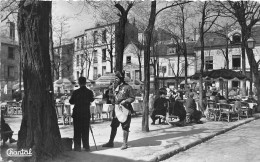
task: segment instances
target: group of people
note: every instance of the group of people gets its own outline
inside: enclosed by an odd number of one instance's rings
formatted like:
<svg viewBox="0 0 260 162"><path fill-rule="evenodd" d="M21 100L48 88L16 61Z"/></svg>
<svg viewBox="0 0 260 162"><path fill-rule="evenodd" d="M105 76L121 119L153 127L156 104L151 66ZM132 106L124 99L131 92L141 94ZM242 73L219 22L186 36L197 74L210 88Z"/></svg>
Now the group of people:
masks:
<svg viewBox="0 0 260 162"><path fill-rule="evenodd" d="M155 99L153 104L149 105L152 106L152 110L151 115L152 123L150 124L154 125L156 120L159 119L159 124L165 124L166 116L167 112L171 115L178 116L180 121L176 124L180 126L185 126L185 123L193 122L198 123L202 123L200 120L202 116L202 112L198 110L197 109L197 105L194 99L193 100L194 92L193 94L191 90L188 94L187 98L184 103L179 92L175 93L176 92L171 91L168 99L166 98L167 92L166 88L161 88L159 91L159 97ZM163 120L162 122L160 121Z"/></svg>

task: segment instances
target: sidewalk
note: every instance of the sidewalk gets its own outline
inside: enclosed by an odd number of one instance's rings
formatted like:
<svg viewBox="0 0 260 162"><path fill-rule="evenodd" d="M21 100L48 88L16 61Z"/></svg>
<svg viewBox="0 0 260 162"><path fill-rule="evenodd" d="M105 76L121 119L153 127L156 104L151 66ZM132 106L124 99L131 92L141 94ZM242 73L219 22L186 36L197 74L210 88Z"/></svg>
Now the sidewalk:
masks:
<svg viewBox="0 0 260 162"><path fill-rule="evenodd" d="M90 134L90 140L91 152L83 152L67 151L52 161L57 162L81 162L85 161L92 162L106 162L137 161L158 161L163 160L171 156L203 142L243 124L250 122L256 119L260 118L260 113L250 118L231 122L219 122L202 120L204 124L194 124L183 127L175 127L168 125L149 125L150 132L142 132L142 116L132 118L128 144L129 148L125 150L120 150L123 138L121 126L119 127L117 135L115 139L115 148L103 148L100 146L109 140L110 132L110 121L100 122L95 122L92 126L98 150L96 150L91 133ZM62 138L66 137L73 138L73 126L69 125L59 125ZM14 137L17 138L17 133L20 125L14 127L15 132ZM11 122L11 127L14 125Z"/></svg>

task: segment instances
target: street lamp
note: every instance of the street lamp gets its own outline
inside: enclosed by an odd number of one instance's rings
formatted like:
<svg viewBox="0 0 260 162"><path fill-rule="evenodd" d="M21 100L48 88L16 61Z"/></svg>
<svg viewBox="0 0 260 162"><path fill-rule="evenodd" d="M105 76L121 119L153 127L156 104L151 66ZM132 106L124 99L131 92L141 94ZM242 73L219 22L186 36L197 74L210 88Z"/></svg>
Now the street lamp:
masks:
<svg viewBox="0 0 260 162"><path fill-rule="evenodd" d="M251 56L250 61L250 88L249 95L250 97L253 93L252 92L252 83L253 79L252 66L252 60L253 56ZM248 48L252 49L253 50L255 46L255 40L251 37L247 40L247 44Z"/></svg>

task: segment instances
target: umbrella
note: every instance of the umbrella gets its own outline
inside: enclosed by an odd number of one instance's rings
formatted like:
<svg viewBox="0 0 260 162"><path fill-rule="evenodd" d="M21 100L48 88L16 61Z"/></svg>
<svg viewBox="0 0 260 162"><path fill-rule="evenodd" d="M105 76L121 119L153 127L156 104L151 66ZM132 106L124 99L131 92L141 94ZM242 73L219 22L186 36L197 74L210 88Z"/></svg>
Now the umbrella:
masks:
<svg viewBox="0 0 260 162"><path fill-rule="evenodd" d="M217 70L213 70L205 74L206 76L206 78L218 79L229 80L235 79L238 80L242 80L247 78L246 76L241 73L231 70L227 69L219 69Z"/></svg>
<svg viewBox="0 0 260 162"><path fill-rule="evenodd" d="M68 84L66 85L71 84L71 81L66 78L62 78L60 79L55 81L54 84L63 84L65 85Z"/></svg>
<svg viewBox="0 0 260 162"><path fill-rule="evenodd" d="M187 79L187 84L196 84L197 82L197 81L189 79ZM185 84L185 80L184 80L179 84Z"/></svg>
<svg viewBox="0 0 260 162"><path fill-rule="evenodd" d="M114 82L115 78L115 74L113 73L106 73L106 74L100 77L96 80L96 83L97 85L102 84L110 85L110 83ZM129 77L125 76L125 82L130 82L131 80Z"/></svg>

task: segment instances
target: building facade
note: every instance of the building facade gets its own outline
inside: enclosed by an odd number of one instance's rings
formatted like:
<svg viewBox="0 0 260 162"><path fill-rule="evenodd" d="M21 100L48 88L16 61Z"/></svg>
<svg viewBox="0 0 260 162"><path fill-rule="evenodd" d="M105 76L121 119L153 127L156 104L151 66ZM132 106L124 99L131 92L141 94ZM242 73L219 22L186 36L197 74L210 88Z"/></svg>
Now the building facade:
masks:
<svg viewBox="0 0 260 162"><path fill-rule="evenodd" d="M0 79L1 97L1 101L7 100L11 100L12 99L13 89L13 85L17 84L19 82L20 76L20 56L18 42L16 39L17 38L16 36L15 23L8 21L6 24L6 26L2 27L3 31L6 31L1 33L0 60Z"/></svg>
<svg viewBox="0 0 260 162"><path fill-rule="evenodd" d="M74 43L70 43L68 44L64 44L60 46L54 47L54 81L62 78L66 78L72 81L74 80L73 73L73 66L74 48Z"/></svg>
<svg viewBox="0 0 260 162"><path fill-rule="evenodd" d="M113 72L115 63L115 47L117 43L115 41L115 32L118 27L118 23L114 23L106 25L98 25L94 28L86 29L83 34L75 37L74 45L73 70L74 81L81 76L84 76L91 80L94 80L108 72ZM130 42L137 42L138 38L138 31L134 24L126 23L126 31L125 44L127 48L129 44L133 44ZM124 50L127 51L129 50Z"/></svg>
<svg viewBox="0 0 260 162"><path fill-rule="evenodd" d="M219 34L213 33L206 33L204 43L205 41L204 61L205 59L205 71L209 71L217 69L222 69L227 68L238 72L242 72L242 59L241 40L242 42L241 35L241 31L237 29L230 32L226 35L227 39ZM252 36L256 42L255 48L253 49L256 61L260 61L260 26L255 26L253 29ZM194 48L196 55L197 64L196 68L196 72L199 72L201 64L201 46L198 40ZM241 81L237 80L229 80L228 83L228 88L231 89L237 88L241 88ZM250 79L250 67L248 58L246 53L245 56L245 66L246 74ZM250 83L249 81L246 81L246 89L249 89ZM226 52L228 52L227 62L225 56L226 56ZM219 82L216 82L216 86L219 87ZM226 51L226 47L229 49ZM260 65L259 68L260 71Z"/></svg>

